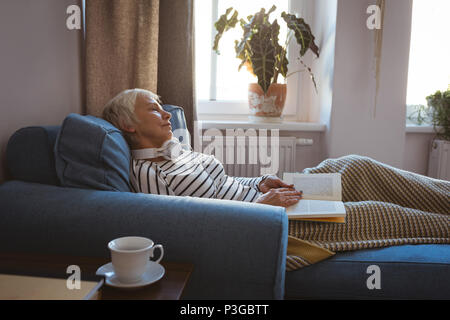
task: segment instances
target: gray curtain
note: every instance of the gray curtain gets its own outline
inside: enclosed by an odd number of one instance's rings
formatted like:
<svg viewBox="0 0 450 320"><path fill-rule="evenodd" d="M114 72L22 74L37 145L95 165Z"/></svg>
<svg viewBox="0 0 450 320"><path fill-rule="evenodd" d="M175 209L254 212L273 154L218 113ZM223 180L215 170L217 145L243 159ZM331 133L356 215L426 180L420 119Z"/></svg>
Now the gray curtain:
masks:
<svg viewBox="0 0 450 320"><path fill-rule="evenodd" d="M86 108L87 114L99 116L104 105L110 99L123 90L133 88L141 88L149 90L160 95L164 104L171 104L180 106L184 108L188 128L193 142L193 124L196 119L194 69L194 41L193 0L86 0L85 76Z"/></svg>

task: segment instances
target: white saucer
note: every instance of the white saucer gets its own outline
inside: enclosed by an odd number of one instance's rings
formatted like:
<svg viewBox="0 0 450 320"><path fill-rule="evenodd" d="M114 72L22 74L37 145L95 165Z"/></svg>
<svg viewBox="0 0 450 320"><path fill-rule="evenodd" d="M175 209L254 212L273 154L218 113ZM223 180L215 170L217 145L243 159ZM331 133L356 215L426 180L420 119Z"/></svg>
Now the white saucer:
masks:
<svg viewBox="0 0 450 320"><path fill-rule="evenodd" d="M161 279L165 273L165 268L160 264L149 260L146 270L143 275L139 282L131 283L122 283L117 279L111 262L102 266L96 271L96 275L103 276L105 277L105 283L110 286L114 287L123 288L137 288L145 286L153 283Z"/></svg>

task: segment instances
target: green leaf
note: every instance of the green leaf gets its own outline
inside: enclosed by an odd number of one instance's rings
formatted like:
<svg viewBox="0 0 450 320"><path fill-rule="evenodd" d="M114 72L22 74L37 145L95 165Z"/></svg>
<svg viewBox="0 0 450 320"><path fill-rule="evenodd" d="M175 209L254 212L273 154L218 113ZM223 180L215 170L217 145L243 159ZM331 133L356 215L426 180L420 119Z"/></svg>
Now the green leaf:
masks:
<svg viewBox="0 0 450 320"><path fill-rule="evenodd" d="M279 43L279 39L278 38L280 27L276 19L275 19L271 27L271 37L273 45L275 48L275 59L274 74L273 83L277 83L278 74L281 74L285 78L288 70L288 60L286 55L287 53L286 48L282 47Z"/></svg>
<svg viewBox="0 0 450 320"><path fill-rule="evenodd" d="M271 35L272 29L270 24L262 24L258 26L258 30L253 35L249 41L249 44L252 50L250 58L252 64L253 72L257 77L260 85L264 92L267 92L274 74L275 56L276 47L275 48L271 39Z"/></svg>
<svg viewBox="0 0 450 320"><path fill-rule="evenodd" d="M274 4L268 12L267 11L266 17L268 18L269 15L276 10L276 6Z"/></svg>
<svg viewBox="0 0 450 320"><path fill-rule="evenodd" d="M226 10L226 13L221 16L220 17L218 21L214 24L215 27L218 32L215 37L213 48L213 49L217 54L221 54L220 53L218 49L219 40L220 40L224 32L228 31L229 29L234 28L236 24L238 21L238 13L235 9L229 20L228 18L228 14L234 9L231 7Z"/></svg>
<svg viewBox="0 0 450 320"><path fill-rule="evenodd" d="M299 59L300 63L305 67L309 74L313 83L316 93L317 93L317 86L314 75L312 72L311 68L306 65L303 61L304 60Z"/></svg>
<svg viewBox="0 0 450 320"><path fill-rule="evenodd" d="M247 44L245 43L244 42L244 46L241 51L238 47L239 43L236 39L235 44L235 48L236 52L240 51L239 52L237 55L237 58L241 59L242 61L238 68L238 71L241 71L240 70L245 63L247 62L250 64L251 64L250 57L250 53L249 49L245 45Z"/></svg>
<svg viewBox="0 0 450 320"><path fill-rule="evenodd" d="M240 42L235 41L235 50L238 58L242 60L241 64L239 65L238 72L243 65L247 62L252 63L250 58L252 54L251 49L252 48L249 41L253 34L258 31L258 26L264 23L265 17L269 14L265 14L265 10L263 7L259 12L254 15L250 15L246 18L248 18L248 24L242 19L240 20L240 24L243 30L243 36Z"/></svg>
<svg viewBox="0 0 450 320"><path fill-rule="evenodd" d="M287 53L286 49L280 46L279 47L277 50L276 61L276 71L281 74L284 78L286 78L288 70L288 64ZM276 82L276 79L274 79L274 82Z"/></svg>
<svg viewBox="0 0 450 320"><path fill-rule="evenodd" d="M288 28L294 31L294 34L296 38L297 42L301 46L300 53L301 58L305 54L308 49L312 50L319 58L319 49L314 41L315 38L312 33L309 25L305 22L303 18L297 18L295 15L284 12L281 15L287 24Z"/></svg>
<svg viewBox="0 0 450 320"><path fill-rule="evenodd" d="M245 23L245 22L242 18L240 23L243 30L243 36L240 42L236 41L235 42L235 48L238 59L239 58L243 60L244 64L248 55L245 51L248 46L248 42L252 35L254 31L254 28L256 21L255 17L251 16L250 17L249 23Z"/></svg>
<svg viewBox="0 0 450 320"><path fill-rule="evenodd" d="M278 47L280 46L278 40L279 40L278 38L280 27L276 19L275 19L271 26L271 41L272 41L274 46Z"/></svg>

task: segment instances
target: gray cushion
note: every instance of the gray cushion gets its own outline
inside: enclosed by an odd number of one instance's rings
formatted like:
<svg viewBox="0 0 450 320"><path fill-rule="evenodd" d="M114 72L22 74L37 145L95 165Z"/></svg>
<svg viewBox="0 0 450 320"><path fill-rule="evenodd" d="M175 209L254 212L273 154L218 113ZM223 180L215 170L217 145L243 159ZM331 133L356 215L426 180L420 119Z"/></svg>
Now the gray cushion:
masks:
<svg viewBox="0 0 450 320"><path fill-rule="evenodd" d="M64 121L59 132L55 145L55 165L58 178L62 186L113 191L130 191L129 179L130 157L130 150L120 130L105 120L92 116L84 116L76 114L70 114Z"/></svg>
<svg viewBox="0 0 450 320"><path fill-rule="evenodd" d="M183 108L176 106L167 104L162 106L164 110L171 113L171 118L170 120L174 137L175 137L180 141L184 148L188 149L191 145L191 140L187 125Z"/></svg>
<svg viewBox="0 0 450 320"><path fill-rule="evenodd" d="M11 179L45 184L60 185L55 170L55 163L53 150L56 137L59 131L60 126L44 126L40 127L36 126L34 127L28 127L17 130L9 139L6 151L7 168Z"/></svg>

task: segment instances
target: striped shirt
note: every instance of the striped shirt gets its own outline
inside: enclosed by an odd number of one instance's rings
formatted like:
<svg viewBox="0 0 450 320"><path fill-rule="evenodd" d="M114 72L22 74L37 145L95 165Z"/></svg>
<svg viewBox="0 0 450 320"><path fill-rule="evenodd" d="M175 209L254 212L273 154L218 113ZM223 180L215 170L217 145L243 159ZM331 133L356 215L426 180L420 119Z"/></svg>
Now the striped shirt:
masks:
<svg viewBox="0 0 450 320"><path fill-rule="evenodd" d="M266 176L252 178L244 177L232 177L225 174L223 164L212 155L208 155L192 151L183 150L182 154L175 160L154 161L132 159L131 172L131 183L134 192L167 195L185 196L234 200L250 202L255 202L258 196L262 194L257 186Z"/></svg>

